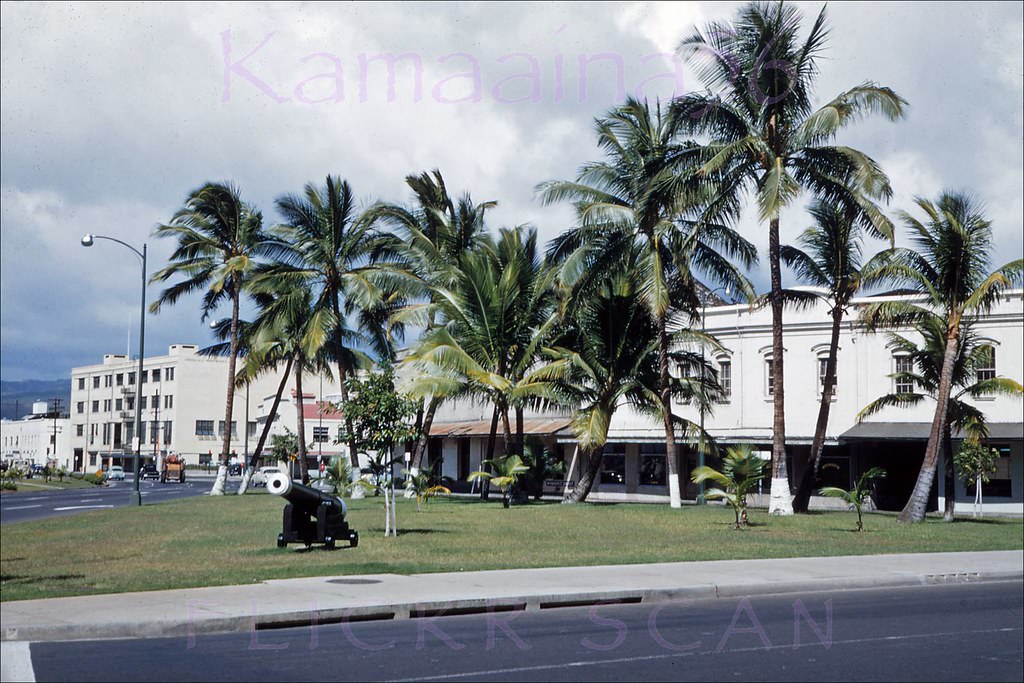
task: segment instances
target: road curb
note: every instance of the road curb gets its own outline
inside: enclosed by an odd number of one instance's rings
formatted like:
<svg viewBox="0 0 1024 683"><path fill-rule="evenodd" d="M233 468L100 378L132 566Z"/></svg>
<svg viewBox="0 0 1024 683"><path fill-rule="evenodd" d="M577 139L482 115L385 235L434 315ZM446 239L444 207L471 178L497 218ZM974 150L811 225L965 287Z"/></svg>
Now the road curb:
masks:
<svg viewBox="0 0 1024 683"><path fill-rule="evenodd" d="M515 611L539 612L557 608L596 606L611 604L650 604L830 591L1016 581L1024 580L1023 570L1015 571L923 573L918 572L838 578L805 579L792 581L746 581L707 583L661 588L580 591L526 592L494 598L473 597L440 601L384 602L354 606L325 606L312 609L279 611L271 613L224 616L193 616L189 618L148 621L115 621L87 624L41 624L2 629L2 642L63 641L133 638L176 637L192 638L215 633L250 632L296 627L308 627L358 621L436 618L447 616Z"/></svg>

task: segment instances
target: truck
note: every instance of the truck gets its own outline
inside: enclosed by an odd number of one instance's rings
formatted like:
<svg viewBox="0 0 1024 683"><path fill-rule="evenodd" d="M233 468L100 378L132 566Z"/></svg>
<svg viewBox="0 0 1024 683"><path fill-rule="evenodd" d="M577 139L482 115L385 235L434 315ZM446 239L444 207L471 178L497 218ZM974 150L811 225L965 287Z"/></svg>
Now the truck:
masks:
<svg viewBox="0 0 1024 683"><path fill-rule="evenodd" d="M179 483L185 483L185 463L183 457L172 453L164 458L163 467L160 478L161 483L166 483L169 481L176 481Z"/></svg>

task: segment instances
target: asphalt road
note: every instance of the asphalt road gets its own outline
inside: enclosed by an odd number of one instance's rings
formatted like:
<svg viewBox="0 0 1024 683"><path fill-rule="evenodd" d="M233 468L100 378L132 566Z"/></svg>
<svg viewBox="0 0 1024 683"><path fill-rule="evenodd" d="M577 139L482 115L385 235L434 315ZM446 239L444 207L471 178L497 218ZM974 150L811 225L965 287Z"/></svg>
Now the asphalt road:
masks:
<svg viewBox="0 0 1024 683"><path fill-rule="evenodd" d="M0 498L0 523L7 524L84 512L89 510L129 506L133 485L130 474L124 481L113 481L104 486L60 490L30 489L26 486L15 493L4 493ZM140 491L143 505L207 494L213 483L212 477L194 477L183 484L172 483L164 484L151 480L140 481ZM228 492L237 491L238 478L228 479Z"/></svg>
<svg viewBox="0 0 1024 683"><path fill-rule="evenodd" d="M378 680L433 681L621 681L626 680L763 681L890 681L1019 681L1023 679L1024 585L1014 582L799 594L642 605L609 605L517 612L309 626L259 632L141 640L31 644L30 649L36 681L217 680L221 681Z"/></svg>

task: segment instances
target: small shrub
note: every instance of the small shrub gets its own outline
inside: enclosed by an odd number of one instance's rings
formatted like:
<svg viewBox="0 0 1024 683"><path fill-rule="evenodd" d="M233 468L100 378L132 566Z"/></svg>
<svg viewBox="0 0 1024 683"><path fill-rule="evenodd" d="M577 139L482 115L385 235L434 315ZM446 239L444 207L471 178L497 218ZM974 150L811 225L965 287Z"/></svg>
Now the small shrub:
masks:
<svg viewBox="0 0 1024 683"><path fill-rule="evenodd" d="M95 485L102 485L105 481L106 478L104 473L101 471L93 473L87 473L82 477L84 481L91 483Z"/></svg>

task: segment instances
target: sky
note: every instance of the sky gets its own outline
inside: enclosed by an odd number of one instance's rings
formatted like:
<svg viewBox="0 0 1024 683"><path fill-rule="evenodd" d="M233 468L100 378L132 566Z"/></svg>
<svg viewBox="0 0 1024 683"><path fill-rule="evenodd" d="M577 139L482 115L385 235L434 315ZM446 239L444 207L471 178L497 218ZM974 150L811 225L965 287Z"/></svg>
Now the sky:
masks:
<svg viewBox="0 0 1024 683"><path fill-rule="evenodd" d="M333 174L348 179L362 204L411 201L404 176L440 168L450 192L500 204L489 215L490 229L530 223L545 242L573 224L568 207L540 205L534 188L545 180L573 179L582 164L602 157L595 144L594 121L630 94L663 101L675 94L705 90L690 68L672 56L681 39L708 21L733 17L738 3L555 3L136 4L3 2L0 35L0 380L62 378L75 366L99 363L104 353L137 353L141 278L140 260L121 245L102 240L87 250L79 242L87 231L147 247L149 274L165 266L173 244L152 236L156 226L169 221L191 191L207 181L233 181L270 226L279 220L273 200ZM817 104L867 80L891 87L911 104L904 120L867 119L845 130L839 141L872 155L889 175L895 193L886 211L913 210L914 196L936 197L944 189L970 192L983 204L995 231L997 265L1022 256L1024 170L1024 3L868 3L848 2L827 6L831 34L815 89ZM209 344L212 339L193 297L146 318L146 355L163 355L171 343ZM791 243L807 225L805 196L782 214L782 241ZM735 226L765 254L767 230L746 214ZM824 5L799 2L806 28ZM749 274L763 290L767 283L765 257ZM159 296L160 285L150 285L147 302Z"/></svg>

